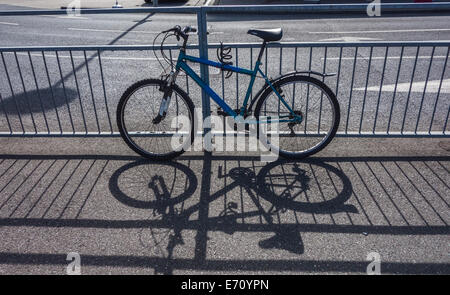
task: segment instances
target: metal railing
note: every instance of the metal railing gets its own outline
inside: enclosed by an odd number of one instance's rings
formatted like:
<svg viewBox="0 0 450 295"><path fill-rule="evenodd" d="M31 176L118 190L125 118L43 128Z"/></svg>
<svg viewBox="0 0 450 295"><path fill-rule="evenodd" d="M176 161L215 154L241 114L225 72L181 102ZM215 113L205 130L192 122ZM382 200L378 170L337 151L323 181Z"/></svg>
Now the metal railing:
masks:
<svg viewBox="0 0 450 295"><path fill-rule="evenodd" d="M335 72L336 76L324 78L324 82L336 93L341 106L341 123L338 136L450 136L448 123L450 106L448 59L450 42L431 42L399 42L317 43L287 42L270 44L263 58L263 69L271 78L291 71ZM115 124L115 107L124 90L137 80L158 75L156 63L151 54L153 46L88 46L0 47L0 104L0 136L118 136ZM214 55L220 44L207 44L206 13L211 11L234 12L237 8L225 10L219 7L178 7L174 8L158 8L107 10L92 9L82 13L147 13L151 12L196 13L199 32L199 44L187 47L204 58ZM212 69L210 73L207 67L202 65L199 69L202 78L210 84L232 106L245 96L246 77L237 74L226 80L222 72ZM260 43L236 43L225 45L233 47L234 65L250 68L256 59ZM203 117L209 116L211 109L209 97L195 85L192 80L185 76L176 81L190 94L196 106L202 106ZM62 14L66 11L2 11L0 15L31 15ZM176 56L178 47L174 45L164 46L172 57ZM269 8L281 13L285 7ZM253 87L256 92L263 81ZM243 7L243 10L256 8Z"/></svg>

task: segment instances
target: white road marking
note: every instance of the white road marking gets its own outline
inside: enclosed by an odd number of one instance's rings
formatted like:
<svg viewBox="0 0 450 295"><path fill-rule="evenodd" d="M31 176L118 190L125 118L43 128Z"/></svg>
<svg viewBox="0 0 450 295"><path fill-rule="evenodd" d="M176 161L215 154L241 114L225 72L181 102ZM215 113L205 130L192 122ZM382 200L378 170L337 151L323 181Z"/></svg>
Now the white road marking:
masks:
<svg viewBox="0 0 450 295"><path fill-rule="evenodd" d="M440 85L440 80L431 80L433 81L428 81L426 91L428 93L437 93ZM425 85L425 81L418 82L412 82L411 92L418 92L423 93ZM410 87L411 83L407 82L405 83L398 83L396 91L399 92L409 92ZM450 79L443 79L442 84L440 92L443 93L450 93ZM393 92L395 88L395 84L390 84L388 85L383 85L382 91L389 92ZM367 87L367 91L379 91L381 87L377 86ZM354 88L356 90L364 91L366 87Z"/></svg>
<svg viewBox="0 0 450 295"><path fill-rule="evenodd" d="M6 25L19 26L19 24L17 23L1 22L0 23L1 24Z"/></svg>
<svg viewBox="0 0 450 295"><path fill-rule="evenodd" d="M344 37L333 38L318 40L321 41L331 41L350 42L354 42L365 41L369 41L382 40L377 38L362 37L358 37L342 36Z"/></svg>
<svg viewBox="0 0 450 295"><path fill-rule="evenodd" d="M124 30L118 30L100 29L80 28L67 28L68 30L75 31L82 31L99 32L103 32L122 33L132 33L151 34L158 34L162 32L158 31L140 31L132 30L128 31ZM224 32L216 31L214 32L209 32L209 35L224 34Z"/></svg>
<svg viewBox="0 0 450 295"><path fill-rule="evenodd" d="M138 31L132 30L128 31L124 30L117 30L99 29L80 28L68 28L68 30L77 31L82 31L101 32L105 32L124 33L135 33L152 34L156 34L161 32L151 31Z"/></svg>
<svg viewBox="0 0 450 295"><path fill-rule="evenodd" d="M41 15L41 17L49 17L53 18L68 19L90 19L87 17L80 16L66 15L62 15L64 16L58 15Z"/></svg>
<svg viewBox="0 0 450 295"><path fill-rule="evenodd" d="M57 18L64 19L88 19L87 17L77 16L72 16L66 15L68 16L57 16Z"/></svg>
<svg viewBox="0 0 450 295"><path fill-rule="evenodd" d="M450 29L442 28L438 28L440 29L412 29L392 30L383 30L363 31L345 31L337 32L333 31L325 32L324 31L318 32L306 32L309 34L357 34L378 33L386 33L407 32L435 32L446 31L450 31Z"/></svg>

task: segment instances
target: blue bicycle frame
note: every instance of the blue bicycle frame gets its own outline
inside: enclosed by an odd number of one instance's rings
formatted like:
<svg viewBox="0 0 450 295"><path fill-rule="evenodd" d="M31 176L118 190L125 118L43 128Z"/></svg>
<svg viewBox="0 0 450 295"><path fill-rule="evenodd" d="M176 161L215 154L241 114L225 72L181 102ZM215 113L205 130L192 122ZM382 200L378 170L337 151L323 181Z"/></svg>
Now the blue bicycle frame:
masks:
<svg viewBox="0 0 450 295"><path fill-rule="evenodd" d="M278 92L264 73L260 69L261 62L260 61L262 52L264 47L263 47L253 70L250 70L216 62L199 58L197 57L186 55L182 49L180 51L176 65L176 72L181 69L197 83L201 88L205 90L210 97L230 116L234 118L238 116L244 117L245 112L257 74L260 73L267 83L290 112L289 115L278 116L279 120L269 119L266 121L254 121L258 124L260 123L279 122L298 122L302 120L302 116L294 113L292 109ZM234 111L211 87L204 82L186 62L187 61L203 64L214 67L234 72L251 76L250 82L246 94L243 104L239 111L239 114ZM291 119L285 119L283 118L290 118Z"/></svg>

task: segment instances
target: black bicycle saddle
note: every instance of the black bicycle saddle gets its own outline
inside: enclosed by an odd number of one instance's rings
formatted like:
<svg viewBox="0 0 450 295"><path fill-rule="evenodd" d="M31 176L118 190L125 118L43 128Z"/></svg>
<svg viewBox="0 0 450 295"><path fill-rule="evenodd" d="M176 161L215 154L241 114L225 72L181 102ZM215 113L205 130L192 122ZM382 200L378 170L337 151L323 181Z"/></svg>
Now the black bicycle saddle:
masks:
<svg viewBox="0 0 450 295"><path fill-rule="evenodd" d="M274 41L279 41L282 37L283 33L281 28L276 28L274 29L252 29L247 32L248 34L256 36L263 39L263 40L267 42Z"/></svg>

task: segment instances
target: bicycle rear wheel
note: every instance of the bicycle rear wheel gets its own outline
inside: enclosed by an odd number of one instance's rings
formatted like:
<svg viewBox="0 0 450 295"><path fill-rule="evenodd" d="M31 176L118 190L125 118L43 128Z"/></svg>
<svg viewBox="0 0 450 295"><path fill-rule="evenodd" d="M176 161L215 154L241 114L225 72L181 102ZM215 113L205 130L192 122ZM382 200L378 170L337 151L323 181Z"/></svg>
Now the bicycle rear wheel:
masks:
<svg viewBox="0 0 450 295"><path fill-rule="evenodd" d="M273 151L286 158L300 159L316 153L325 147L332 139L335 135L339 125L340 117L340 109L336 97L326 84L319 80L308 76L289 76L276 82L273 86L279 93L294 112L296 114L302 116L303 120L294 124L287 122L280 122L278 125L278 131L269 131L264 128L260 128L259 133L260 140L268 145ZM261 96L255 108L255 117L263 122L265 117L269 117L275 121L286 119L286 117L292 115L288 109L281 101L272 88L268 88ZM277 137L275 141L273 136Z"/></svg>
<svg viewBox="0 0 450 295"><path fill-rule="evenodd" d="M163 95L162 87L165 81L157 79L147 79L138 82L129 87L122 96L117 107L117 122L120 133L122 137L129 147L139 154L147 158L155 160L166 160L171 159L183 153L194 142L194 107L192 102L188 95L176 85L173 86L173 93L165 117L161 120L154 120L158 114Z"/></svg>

